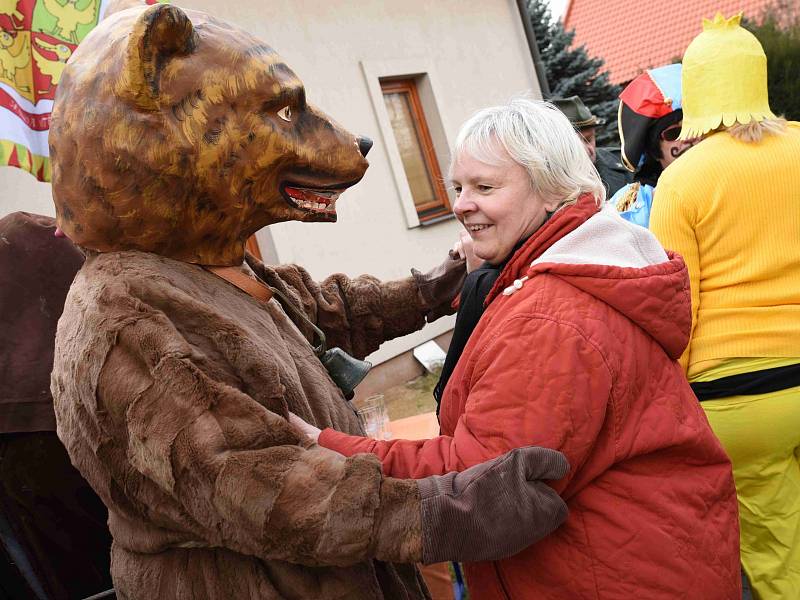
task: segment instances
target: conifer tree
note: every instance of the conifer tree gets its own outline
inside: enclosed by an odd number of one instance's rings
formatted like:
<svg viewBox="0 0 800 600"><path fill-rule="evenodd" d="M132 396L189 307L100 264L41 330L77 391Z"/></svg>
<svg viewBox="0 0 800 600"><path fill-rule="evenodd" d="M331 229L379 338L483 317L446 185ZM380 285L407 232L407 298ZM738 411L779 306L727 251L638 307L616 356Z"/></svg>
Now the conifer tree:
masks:
<svg viewBox="0 0 800 600"><path fill-rule="evenodd" d="M606 119L606 125L597 128L597 146L619 146L617 127L618 96L621 91L621 87L610 82L607 71L603 71L604 61L600 58L594 58L589 56L584 45L573 49L572 45L575 35L574 30L566 31L562 23L553 20L548 4L543 0L528 0L528 12L548 81L552 97L567 97L578 94L594 115Z"/></svg>
<svg viewBox="0 0 800 600"><path fill-rule="evenodd" d="M762 45L767 56L768 76L768 90L771 109L776 115L783 116L790 120L800 120L800 79L797 75L800 71L800 7L792 0L776 0L763 14L760 22L744 21L743 25L753 33Z"/></svg>

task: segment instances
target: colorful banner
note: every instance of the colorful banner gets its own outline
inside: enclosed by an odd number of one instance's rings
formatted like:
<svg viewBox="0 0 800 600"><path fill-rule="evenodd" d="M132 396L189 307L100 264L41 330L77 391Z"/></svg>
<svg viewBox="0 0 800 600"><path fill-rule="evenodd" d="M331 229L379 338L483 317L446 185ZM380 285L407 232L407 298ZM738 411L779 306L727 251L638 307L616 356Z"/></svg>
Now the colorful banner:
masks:
<svg viewBox="0 0 800 600"><path fill-rule="evenodd" d="M0 0L0 164L21 168L28 171L41 181L50 181L50 168L48 156L48 135L50 115L57 86L66 63L78 44L101 19L109 0Z"/></svg>

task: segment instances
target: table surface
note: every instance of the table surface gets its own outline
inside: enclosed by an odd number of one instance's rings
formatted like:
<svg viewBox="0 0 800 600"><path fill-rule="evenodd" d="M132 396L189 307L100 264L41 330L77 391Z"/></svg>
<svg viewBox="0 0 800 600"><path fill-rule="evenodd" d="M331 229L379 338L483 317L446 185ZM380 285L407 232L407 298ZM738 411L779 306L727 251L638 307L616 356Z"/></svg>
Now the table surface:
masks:
<svg viewBox="0 0 800 600"><path fill-rule="evenodd" d="M434 438L439 435L439 424L435 412L430 412L389 422L389 427L392 435L392 439L406 439L413 440Z"/></svg>

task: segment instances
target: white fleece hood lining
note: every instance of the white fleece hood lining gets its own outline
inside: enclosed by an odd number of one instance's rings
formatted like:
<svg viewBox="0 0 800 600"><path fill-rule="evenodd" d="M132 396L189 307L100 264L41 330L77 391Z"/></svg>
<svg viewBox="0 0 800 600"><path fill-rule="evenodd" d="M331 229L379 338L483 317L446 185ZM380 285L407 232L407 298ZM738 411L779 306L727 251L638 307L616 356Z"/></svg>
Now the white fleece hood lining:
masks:
<svg viewBox="0 0 800 600"><path fill-rule="evenodd" d="M605 202L601 210L577 228L556 242L538 258L532 262L531 266L543 263L586 264L634 268L642 268L652 265L663 263L669 260L666 253L654 235L643 227L629 222L622 218L611 203Z"/></svg>

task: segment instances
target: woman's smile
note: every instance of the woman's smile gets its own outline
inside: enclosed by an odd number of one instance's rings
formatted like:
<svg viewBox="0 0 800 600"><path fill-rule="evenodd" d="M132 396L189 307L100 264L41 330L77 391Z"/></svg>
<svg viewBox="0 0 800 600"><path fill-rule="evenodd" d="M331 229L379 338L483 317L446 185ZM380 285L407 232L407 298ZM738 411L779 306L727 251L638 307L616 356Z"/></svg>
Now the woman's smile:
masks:
<svg viewBox="0 0 800 600"><path fill-rule="evenodd" d="M490 224L465 224L464 226L473 237L493 226Z"/></svg>

